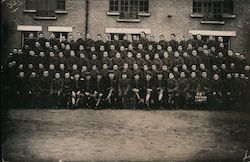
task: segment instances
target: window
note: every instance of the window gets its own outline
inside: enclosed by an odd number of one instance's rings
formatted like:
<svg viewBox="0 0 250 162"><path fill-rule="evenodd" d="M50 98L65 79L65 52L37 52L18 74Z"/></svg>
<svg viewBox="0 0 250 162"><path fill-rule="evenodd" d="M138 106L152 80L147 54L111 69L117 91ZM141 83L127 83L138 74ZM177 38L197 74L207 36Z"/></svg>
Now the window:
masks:
<svg viewBox="0 0 250 162"><path fill-rule="evenodd" d="M109 7L109 11L112 12L128 12L132 13L133 12L138 12L136 13L140 12L147 13L149 12L149 0L110 0Z"/></svg>
<svg viewBox="0 0 250 162"><path fill-rule="evenodd" d="M26 0L26 9L29 10L36 10L36 0Z"/></svg>
<svg viewBox="0 0 250 162"><path fill-rule="evenodd" d="M50 10L54 11L57 10L64 11L66 7L65 6L65 0L26 0L26 10L47 10L45 11Z"/></svg>
<svg viewBox="0 0 250 162"><path fill-rule="evenodd" d="M56 10L64 11L65 9L65 0L57 0L57 5Z"/></svg>
<svg viewBox="0 0 250 162"><path fill-rule="evenodd" d="M67 41L68 36L68 32L52 32L55 34L55 38L60 42L61 42L63 35L66 39Z"/></svg>
<svg viewBox="0 0 250 162"><path fill-rule="evenodd" d="M144 13L148 13L149 11L149 0L140 0L140 5L139 3L140 8L139 11Z"/></svg>
<svg viewBox="0 0 250 162"><path fill-rule="evenodd" d="M234 5L233 0L224 0L223 5L223 13L227 14L231 14L232 16L233 12L233 7Z"/></svg>
<svg viewBox="0 0 250 162"><path fill-rule="evenodd" d="M193 3L193 13L202 13L202 1L200 0L194 0Z"/></svg>
<svg viewBox="0 0 250 162"><path fill-rule="evenodd" d="M26 42L29 38L29 34L32 33L33 34L35 39L37 38L38 34L38 32L36 31L22 31L22 39L21 42L23 47L25 41Z"/></svg>
<svg viewBox="0 0 250 162"><path fill-rule="evenodd" d="M203 14L204 21L205 20L214 20L221 21L224 13L227 14L233 14L233 0L193 0L193 13L196 14Z"/></svg>
<svg viewBox="0 0 250 162"><path fill-rule="evenodd" d="M112 12L118 12L119 10L119 0L110 0L110 6L109 10Z"/></svg>

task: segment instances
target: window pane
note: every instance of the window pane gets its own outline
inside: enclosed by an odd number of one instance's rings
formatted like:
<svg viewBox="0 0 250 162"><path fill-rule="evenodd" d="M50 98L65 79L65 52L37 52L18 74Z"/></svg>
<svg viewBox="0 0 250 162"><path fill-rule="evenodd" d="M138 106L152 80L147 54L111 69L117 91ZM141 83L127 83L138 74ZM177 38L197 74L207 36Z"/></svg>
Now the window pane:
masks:
<svg viewBox="0 0 250 162"><path fill-rule="evenodd" d="M57 0L57 8L55 9L60 10L65 10L65 0Z"/></svg>
<svg viewBox="0 0 250 162"><path fill-rule="evenodd" d="M26 9L29 10L36 10L36 0L26 0Z"/></svg>

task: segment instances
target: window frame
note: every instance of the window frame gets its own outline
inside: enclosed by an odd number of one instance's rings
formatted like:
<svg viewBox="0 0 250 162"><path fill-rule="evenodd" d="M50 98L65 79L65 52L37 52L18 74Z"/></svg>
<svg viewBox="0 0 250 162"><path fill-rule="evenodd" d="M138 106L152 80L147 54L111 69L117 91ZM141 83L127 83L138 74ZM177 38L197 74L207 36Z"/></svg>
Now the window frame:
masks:
<svg viewBox="0 0 250 162"><path fill-rule="evenodd" d="M111 13L115 13L123 11L123 9L128 10L128 12L131 12L131 8L132 6L136 6L136 9L137 7L136 12L139 13L147 13L151 12L149 10L149 0L109 0L109 12ZM141 6L141 2L142 2L144 6ZM141 10L141 7L143 7L143 10ZM136 4L134 3L132 2L136 2ZM127 2L127 4L124 3ZM146 8L147 10L144 9ZM145 6L146 5L148 6Z"/></svg>
<svg viewBox="0 0 250 162"><path fill-rule="evenodd" d="M38 12L36 11L40 9L37 8L37 1L35 0L25 0L24 10L22 11L27 12ZM56 2L56 9L53 11L56 13L66 13L66 0L55 0ZM34 5L33 8L27 7L29 6L29 2L32 1L34 1L35 4L32 5ZM59 6L59 3L65 3L60 5L65 6L61 8L57 6Z"/></svg>
<svg viewBox="0 0 250 162"><path fill-rule="evenodd" d="M215 10L220 10L220 12L219 12L222 18L225 15L230 15L231 17L235 17L234 14L234 1L232 0L224 1L226 0L193 0L192 7L192 13L191 17L196 17L196 16L194 15L202 15L202 16L203 17L206 13L212 15L216 14L219 15ZM218 6L217 8L216 3L220 3L221 5L219 8ZM199 8L198 5L198 4L200 4ZM202 17L200 16L198 16L197 17Z"/></svg>

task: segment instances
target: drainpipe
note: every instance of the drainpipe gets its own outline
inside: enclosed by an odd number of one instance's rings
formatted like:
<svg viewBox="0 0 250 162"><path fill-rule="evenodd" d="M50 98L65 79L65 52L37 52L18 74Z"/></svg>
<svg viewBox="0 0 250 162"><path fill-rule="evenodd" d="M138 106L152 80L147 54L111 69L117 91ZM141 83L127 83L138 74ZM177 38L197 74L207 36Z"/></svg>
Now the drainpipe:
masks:
<svg viewBox="0 0 250 162"><path fill-rule="evenodd" d="M85 11L86 9L85 17L86 21L85 22L85 36L88 32L88 28L89 18L89 0L86 0L86 6Z"/></svg>

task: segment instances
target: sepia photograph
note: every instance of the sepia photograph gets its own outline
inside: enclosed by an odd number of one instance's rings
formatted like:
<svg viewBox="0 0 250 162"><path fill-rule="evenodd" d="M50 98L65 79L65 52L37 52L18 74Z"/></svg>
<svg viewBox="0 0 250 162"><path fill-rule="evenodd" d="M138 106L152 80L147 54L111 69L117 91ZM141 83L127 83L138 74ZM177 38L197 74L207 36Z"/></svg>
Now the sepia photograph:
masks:
<svg viewBox="0 0 250 162"><path fill-rule="evenodd" d="M250 162L250 4L250 0L1 0L1 162L8 162Z"/></svg>

